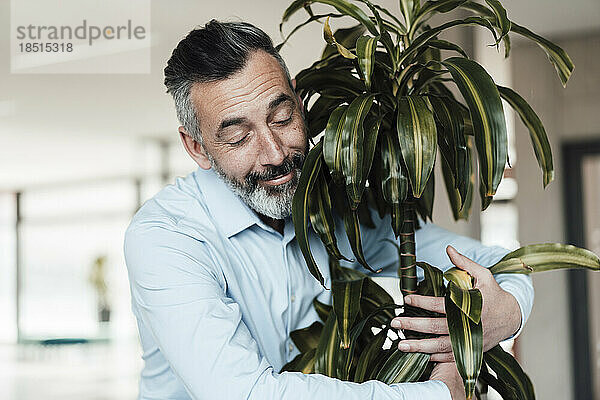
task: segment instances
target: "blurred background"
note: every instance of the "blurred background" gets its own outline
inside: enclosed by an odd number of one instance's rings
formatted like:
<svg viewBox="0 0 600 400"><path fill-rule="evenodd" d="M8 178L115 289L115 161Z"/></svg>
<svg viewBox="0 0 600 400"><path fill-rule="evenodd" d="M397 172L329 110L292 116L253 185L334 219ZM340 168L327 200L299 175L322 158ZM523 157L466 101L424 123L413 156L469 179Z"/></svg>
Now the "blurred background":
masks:
<svg viewBox="0 0 600 400"><path fill-rule="evenodd" d="M0 399L135 399L142 362L122 251L123 234L135 210L161 188L196 168L179 141L174 106L163 85L163 69L175 45L193 28L213 18L251 22L268 32L277 44L281 41L278 26L287 2L227 0L216 2L184 0L168 1L146 0L144 14L147 19L148 38L141 47L104 52L105 57L116 57L102 74L103 63L89 58L100 70L74 71L60 64L36 68L19 67L10 56L17 0L0 0L0 49L4 55L0 68L0 289ZM486 67L497 83L514 88L531 104L544 123L554 152L555 180L545 191L526 128L508 111L511 166L492 205L482 214L475 206L468 222L454 223L439 176L433 221L451 230L512 249L522 245L547 241L572 243L600 253L600 57L600 3L596 0L528 0L503 0L509 18L558 43L568 52L577 67L566 89L562 88L553 68L537 45L513 37L511 57L507 60L491 46L489 33L475 28L457 28L446 36L461 43L470 55ZM600 399L600 278L584 272L556 272L533 277L536 294L533 312L522 335L512 344L514 353L533 380L539 399ZM293 76L319 56L324 43L319 25L311 25L298 32L281 51ZM62 2L37 0L36 6L24 11L41 21ZM141 68L123 73L117 69L132 66L121 56L142 56ZM378 3L397 12L397 1L383 0ZM287 32L305 17L297 16L287 27ZM102 12L117 19L118 14L105 6Z"/></svg>

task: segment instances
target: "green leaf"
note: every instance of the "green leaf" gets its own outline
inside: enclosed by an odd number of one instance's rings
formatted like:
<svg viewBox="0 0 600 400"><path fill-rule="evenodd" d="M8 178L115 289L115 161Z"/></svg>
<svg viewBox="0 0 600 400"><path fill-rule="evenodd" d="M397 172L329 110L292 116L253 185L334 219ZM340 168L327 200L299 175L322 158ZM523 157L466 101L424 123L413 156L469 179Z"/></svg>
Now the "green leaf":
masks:
<svg viewBox="0 0 600 400"><path fill-rule="evenodd" d="M373 72L375 61L374 55L376 50L379 37L361 36L356 43L356 51L358 59L357 61L365 81L365 85L368 91L371 87L371 76Z"/></svg>
<svg viewBox="0 0 600 400"><path fill-rule="evenodd" d="M310 273L324 286L324 279L312 255L308 239L308 229L309 211L308 207L309 197L312 187L316 180L320 170L322 161L322 140L316 146L311 149L306 157L300 177L298 185L292 201L292 218L295 230L296 238L299 246L306 261Z"/></svg>
<svg viewBox="0 0 600 400"><path fill-rule="evenodd" d="M565 87L574 69L574 64L566 52L562 48L522 26L513 23L511 30L513 32L526 37L536 42L546 53L551 63L554 65L563 87Z"/></svg>
<svg viewBox="0 0 600 400"><path fill-rule="evenodd" d="M420 24L428 19L429 15L435 12L445 13L450 11L460 6L466 0L431 0L425 2L415 17L414 21L409 33L409 38L412 38L420 25Z"/></svg>
<svg viewBox="0 0 600 400"><path fill-rule="evenodd" d="M580 269L584 268L596 271L600 270L600 260L597 255L588 250L571 245L556 243L544 243L528 245L520 248L506 255L497 263L490 267L490 271L494 274L501 273L518 273L529 274L533 272L541 272L562 269Z"/></svg>
<svg viewBox="0 0 600 400"><path fill-rule="evenodd" d="M306 120L309 132L309 137L314 138L325 129L330 116L333 110L339 106L344 102L344 98L329 97L321 95L313 104L306 115Z"/></svg>
<svg viewBox="0 0 600 400"><path fill-rule="evenodd" d="M301 71L296 77L296 92L303 97L307 97L311 93L334 93L341 97L354 97L359 95L364 92L364 85L363 81L353 76L350 71L332 70L326 68L324 69L312 69Z"/></svg>
<svg viewBox="0 0 600 400"><path fill-rule="evenodd" d="M364 183L369 172L363 170L364 148L364 130L363 123L373 104L374 94L363 94L352 101L344 114L345 118L341 136L341 147L339 150L341 157L341 172L345 178L346 190L352 210L356 210L360 202L364 188Z"/></svg>
<svg viewBox="0 0 600 400"><path fill-rule="evenodd" d="M342 165L342 138L345 121L345 117L348 106L343 105L335 109L332 113L327 124L323 140L323 158L328 167L334 182L341 183L343 178Z"/></svg>
<svg viewBox="0 0 600 400"><path fill-rule="evenodd" d="M431 355L423 353L406 353L396 349L386 361L380 369L376 377L376 379L390 385L388 384L403 382L414 382L418 380L427 366Z"/></svg>
<svg viewBox="0 0 600 400"><path fill-rule="evenodd" d="M465 58L469 58L465 51L461 47L454 43L444 40L434 39L430 39L432 40L427 41L427 45L440 50L444 50L453 51L457 52Z"/></svg>
<svg viewBox="0 0 600 400"><path fill-rule="evenodd" d="M485 0L487 4L488 4L495 14L497 23L500 29L500 36L495 44L498 44L501 39L507 35L511 28L511 21L508 19L506 11L502 5L499 0Z"/></svg>
<svg viewBox="0 0 600 400"><path fill-rule="evenodd" d="M314 21L316 21L326 17L331 17L338 18L344 16L340 14L330 13L326 13L328 14L323 14L310 16L307 20L293 28L284 38L282 42L275 47L276 51L280 51L283 46L285 45L292 35L296 33L299 29ZM281 32L282 26L280 23L280 30Z"/></svg>
<svg viewBox="0 0 600 400"><path fill-rule="evenodd" d="M337 366L338 354L337 352L340 346L340 339L337 327L337 319L335 313L331 312L328 317L321 334L318 346L316 348L314 369L316 374L323 374L332 377L337 377Z"/></svg>
<svg viewBox="0 0 600 400"><path fill-rule="evenodd" d="M513 389L518 400L535 400L534 388L530 379L515 359L508 353L504 351L500 345L495 346L484 354L484 359L487 364L496 374L499 380Z"/></svg>
<svg viewBox="0 0 600 400"><path fill-rule="evenodd" d="M322 322L315 321L308 327L307 327L290 332L290 337L294 343L301 353L306 353L312 349L316 349L322 332L323 326Z"/></svg>
<svg viewBox="0 0 600 400"><path fill-rule="evenodd" d="M380 126L384 116L377 118L372 118L366 121L366 123L363 150L364 151L362 171L362 180L360 183L360 187L365 187L367 178L369 176L372 166L375 154L376 147Z"/></svg>
<svg viewBox="0 0 600 400"><path fill-rule="evenodd" d="M468 219L472 201L473 193L473 189L475 182L475 176L472 168L471 153L471 147L467 145L467 161L468 159L466 174L468 174L465 197L461 196L454 178L451 168L448 164L446 158L442 157L442 171L446 188L454 219L457 221L460 219Z"/></svg>
<svg viewBox="0 0 600 400"><path fill-rule="evenodd" d="M554 176L553 162L551 148L543 124L535 112L525 100L521 96L511 89L506 87L498 86L499 92L502 98L508 102L511 106L519 115L522 121L528 129L534 150L535 155L539 165L543 173L543 182L544 188L553 180Z"/></svg>
<svg viewBox="0 0 600 400"><path fill-rule="evenodd" d="M314 373L315 357L316 352L316 348L314 348L305 353L298 354L294 359L283 366L280 372L288 371L295 372L301 372L305 374L309 374Z"/></svg>
<svg viewBox="0 0 600 400"><path fill-rule="evenodd" d="M402 14L403 14L406 25L406 26L410 27L412 24L413 18L415 11L415 4L414 0L399 0L400 8Z"/></svg>
<svg viewBox="0 0 600 400"><path fill-rule="evenodd" d="M402 163L400 146L396 136L391 132L385 132L381 137L380 148L378 160L380 162L381 186L381 190L384 200L390 204L399 204L407 198L408 181L407 174Z"/></svg>
<svg viewBox="0 0 600 400"><path fill-rule="evenodd" d="M450 282L448 286L451 300L475 323L479 323L481 319L481 313L483 301L481 293L478 289L462 289L452 282Z"/></svg>
<svg viewBox="0 0 600 400"><path fill-rule="evenodd" d="M415 198L419 198L423 192L433 169L437 148L437 132L433 115L430 109L426 98L419 96L405 96L398 99L397 130L402 156L408 170L409 179L411 183L412 193Z"/></svg>
<svg viewBox="0 0 600 400"><path fill-rule="evenodd" d="M492 79L482 66L474 61L458 57L453 57L441 62L452 74L454 80L466 101L469 108L475 134L476 145L478 150L480 169L486 196L493 196L502 178L507 157L507 137L505 117L498 90Z"/></svg>
<svg viewBox="0 0 600 400"><path fill-rule="evenodd" d="M315 182L309 198L309 214L312 227L319 236L326 249L329 254L337 259L342 259L349 260L343 256L338 248L335 233L335 223L333 218L331 201L328 190L328 187L322 172L320 173Z"/></svg>
<svg viewBox="0 0 600 400"><path fill-rule="evenodd" d="M412 56L422 48L422 46L427 46L427 42L435 37L445 30L454 27L464 25L479 25L489 29L496 40L497 38L496 32L491 24L487 19L479 17L468 17L463 19L455 20L445 23L437 27L426 30L413 40L411 44L402 52L402 56L397 60L398 64L403 64L411 59Z"/></svg>
<svg viewBox="0 0 600 400"><path fill-rule="evenodd" d="M320 319L324 322L326 322L329 315L333 308L332 305L329 305L321 302L317 300L318 295L313 300L313 306L318 314Z"/></svg>
<svg viewBox="0 0 600 400"><path fill-rule="evenodd" d="M341 339L340 345L345 349L350 348L350 329L355 320L360 308L360 302L362 289L365 278L360 279L348 280L333 280L332 285L333 305L333 309L337 319L338 333Z"/></svg>
<svg viewBox="0 0 600 400"><path fill-rule="evenodd" d="M364 316L370 314L376 310L381 306L387 304L394 303L394 301L390 294L382 287L376 283L373 279L369 278L364 281L361 298L361 312ZM376 315L373 319L382 324L389 324L390 320L396 316L392 310L383 310L381 314Z"/></svg>
<svg viewBox="0 0 600 400"><path fill-rule="evenodd" d="M295 0L284 12L280 26L288 20L295 13L306 6L314 3L318 3L330 5L336 8L341 13L349 16L355 19L363 25L374 35L378 35L378 32L374 24L363 10L356 6L344 0Z"/></svg>
<svg viewBox="0 0 600 400"><path fill-rule="evenodd" d="M357 212L349 209L349 207L343 210L343 217L346 233L353 252L358 262L371 272L377 273L382 270L380 268L376 272L367 262L363 253L360 229Z"/></svg>
<svg viewBox="0 0 600 400"><path fill-rule="evenodd" d="M368 378L368 373L373 370L373 366L379 357L386 339L388 330L387 329L383 329L370 340L365 348L363 349L358 358L356 367L352 381L360 383L365 382Z"/></svg>
<svg viewBox="0 0 600 400"><path fill-rule="evenodd" d="M420 198L415 202L416 209L424 221L428 219L432 222L433 213L435 189L435 178L434 173L431 173L430 177Z"/></svg>
<svg viewBox="0 0 600 400"><path fill-rule="evenodd" d="M453 267L444 272L444 278L458 286L460 289L468 290L473 288L473 278L465 271L456 267Z"/></svg>
<svg viewBox="0 0 600 400"><path fill-rule="evenodd" d="M445 288L443 278L443 273L440 269L429 264L425 262L417 262L417 266L423 269L424 273L424 280L420 282L418 289L418 294L426 296L432 296L439 297L444 296Z"/></svg>
<svg viewBox="0 0 600 400"><path fill-rule="evenodd" d="M462 117L459 103L449 98L445 97L429 96L429 100L432 105L437 124L438 142L441 154L451 169L453 175L455 187L458 189L461 199L465 199L471 174L471 167L468 162L468 151L467 140L464 133L464 120Z"/></svg>
<svg viewBox="0 0 600 400"><path fill-rule="evenodd" d="M478 324L472 321L452 300L450 296L451 291L447 291L445 299L445 307L451 343L456 365L464 384L467 399L472 398L483 359L483 332L481 320Z"/></svg>

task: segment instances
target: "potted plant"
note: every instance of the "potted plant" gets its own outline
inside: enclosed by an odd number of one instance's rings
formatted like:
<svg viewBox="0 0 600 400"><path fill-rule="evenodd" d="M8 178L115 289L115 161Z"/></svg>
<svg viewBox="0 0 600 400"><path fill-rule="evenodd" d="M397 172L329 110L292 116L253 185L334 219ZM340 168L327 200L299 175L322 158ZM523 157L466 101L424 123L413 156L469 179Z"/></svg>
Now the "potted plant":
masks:
<svg viewBox="0 0 600 400"><path fill-rule="evenodd" d="M431 311L396 305L390 295L364 273L340 266L338 260L345 259L337 247L334 231L334 214L341 216L355 259L368 270L376 272L362 254L360 223L369 225L369 208L376 209L380 216L391 215L392 230L399 239L399 273L401 293L445 296L446 311L453 353L469 399L493 386L504 398L534 399L532 383L513 357L498 346L483 354L481 317L482 296L466 272L453 268L444 273L434 266L416 262L414 233L418 226L417 212L423 220L431 219L434 195L433 170L435 162L441 162L445 185L455 220L468 218L477 176L483 211L489 206L502 178L508 158L505 118L501 98L508 102L528 128L545 187L554 178L551 149L542 122L525 100L510 88L496 85L484 68L468 56L459 45L439 38L441 33L456 26L477 25L490 31L496 47L503 43L506 58L510 52L510 33L536 41L555 67L562 84L566 84L575 66L563 49L510 20L499 0L486 0L484 4L461 0L399 0L400 16L368 0L296 0L285 10L280 28L297 12L306 11L308 20L292 29L279 48L302 26L316 22L322 23L326 46L320 59L296 75L296 90L308 108L306 116L310 140L317 141L307 155L293 203L293 218L297 239L311 274L324 286L324 279L311 254L307 236L309 225L319 235L330 256L332 306L313 301L322 321L291 333L301 353L282 370L313 372L358 382L376 378L387 383L416 381L427 377L432 367L428 354L400 352L395 345L383 350L395 309L402 308L405 316L432 315ZM490 269L494 273L529 273L565 268L600 269L600 259L591 252L573 246L552 243L525 246L509 254ZM433 27L428 24L432 16L466 9L471 15ZM342 17L353 18L357 25L332 32L330 20ZM328 13L316 13L312 6L318 3L329 6ZM417 284L416 267L423 268L425 279ZM414 332L404 332L407 337L426 337ZM451 57L441 58L442 51L454 53ZM371 327L383 328L374 336ZM478 174L476 170L474 147L477 151ZM455 84L461 96L450 90ZM438 147L442 157L435 159Z"/></svg>
<svg viewBox="0 0 600 400"><path fill-rule="evenodd" d="M97 300L98 322L105 323L110 321L111 308L107 293L106 274L106 256L100 255L94 260L90 274L89 279L96 292Z"/></svg>

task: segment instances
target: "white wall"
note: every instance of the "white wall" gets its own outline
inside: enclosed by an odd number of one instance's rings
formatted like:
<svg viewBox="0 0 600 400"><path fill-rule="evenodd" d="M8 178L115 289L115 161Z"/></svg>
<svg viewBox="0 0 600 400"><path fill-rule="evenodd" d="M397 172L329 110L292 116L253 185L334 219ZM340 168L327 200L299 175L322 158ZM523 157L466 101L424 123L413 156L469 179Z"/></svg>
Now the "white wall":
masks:
<svg viewBox="0 0 600 400"><path fill-rule="evenodd" d="M548 62L543 52L535 45L520 43L515 45L511 57L513 61L513 88L525 98L539 115L545 125L552 147L555 172L555 179L545 191L542 187L541 172L536 162L527 131L520 122L516 122L517 166L517 177L519 184L517 203L520 217L519 238L523 245L547 241L565 242L565 225L562 193L563 175L560 146L563 141L600 136L600 33L556 40L571 55L576 67L567 88L563 89L553 67ZM568 307L567 276L565 272L553 272L533 276L536 298L531 317L519 340L519 351L524 368L532 377L539 399L572 399L571 386L572 378L567 372L571 363Z"/></svg>

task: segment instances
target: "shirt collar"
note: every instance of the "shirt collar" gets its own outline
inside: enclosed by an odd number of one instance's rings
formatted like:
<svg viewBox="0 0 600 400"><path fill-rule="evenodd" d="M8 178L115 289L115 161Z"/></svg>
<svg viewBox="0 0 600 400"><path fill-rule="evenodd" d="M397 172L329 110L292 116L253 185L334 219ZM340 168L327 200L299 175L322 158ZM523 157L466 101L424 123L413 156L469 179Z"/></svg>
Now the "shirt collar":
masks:
<svg viewBox="0 0 600 400"><path fill-rule="evenodd" d="M194 173L194 177L205 199L206 204L217 225L218 225L228 238L255 224L262 224L257 214L242 201L212 169L206 170L199 167Z"/></svg>

